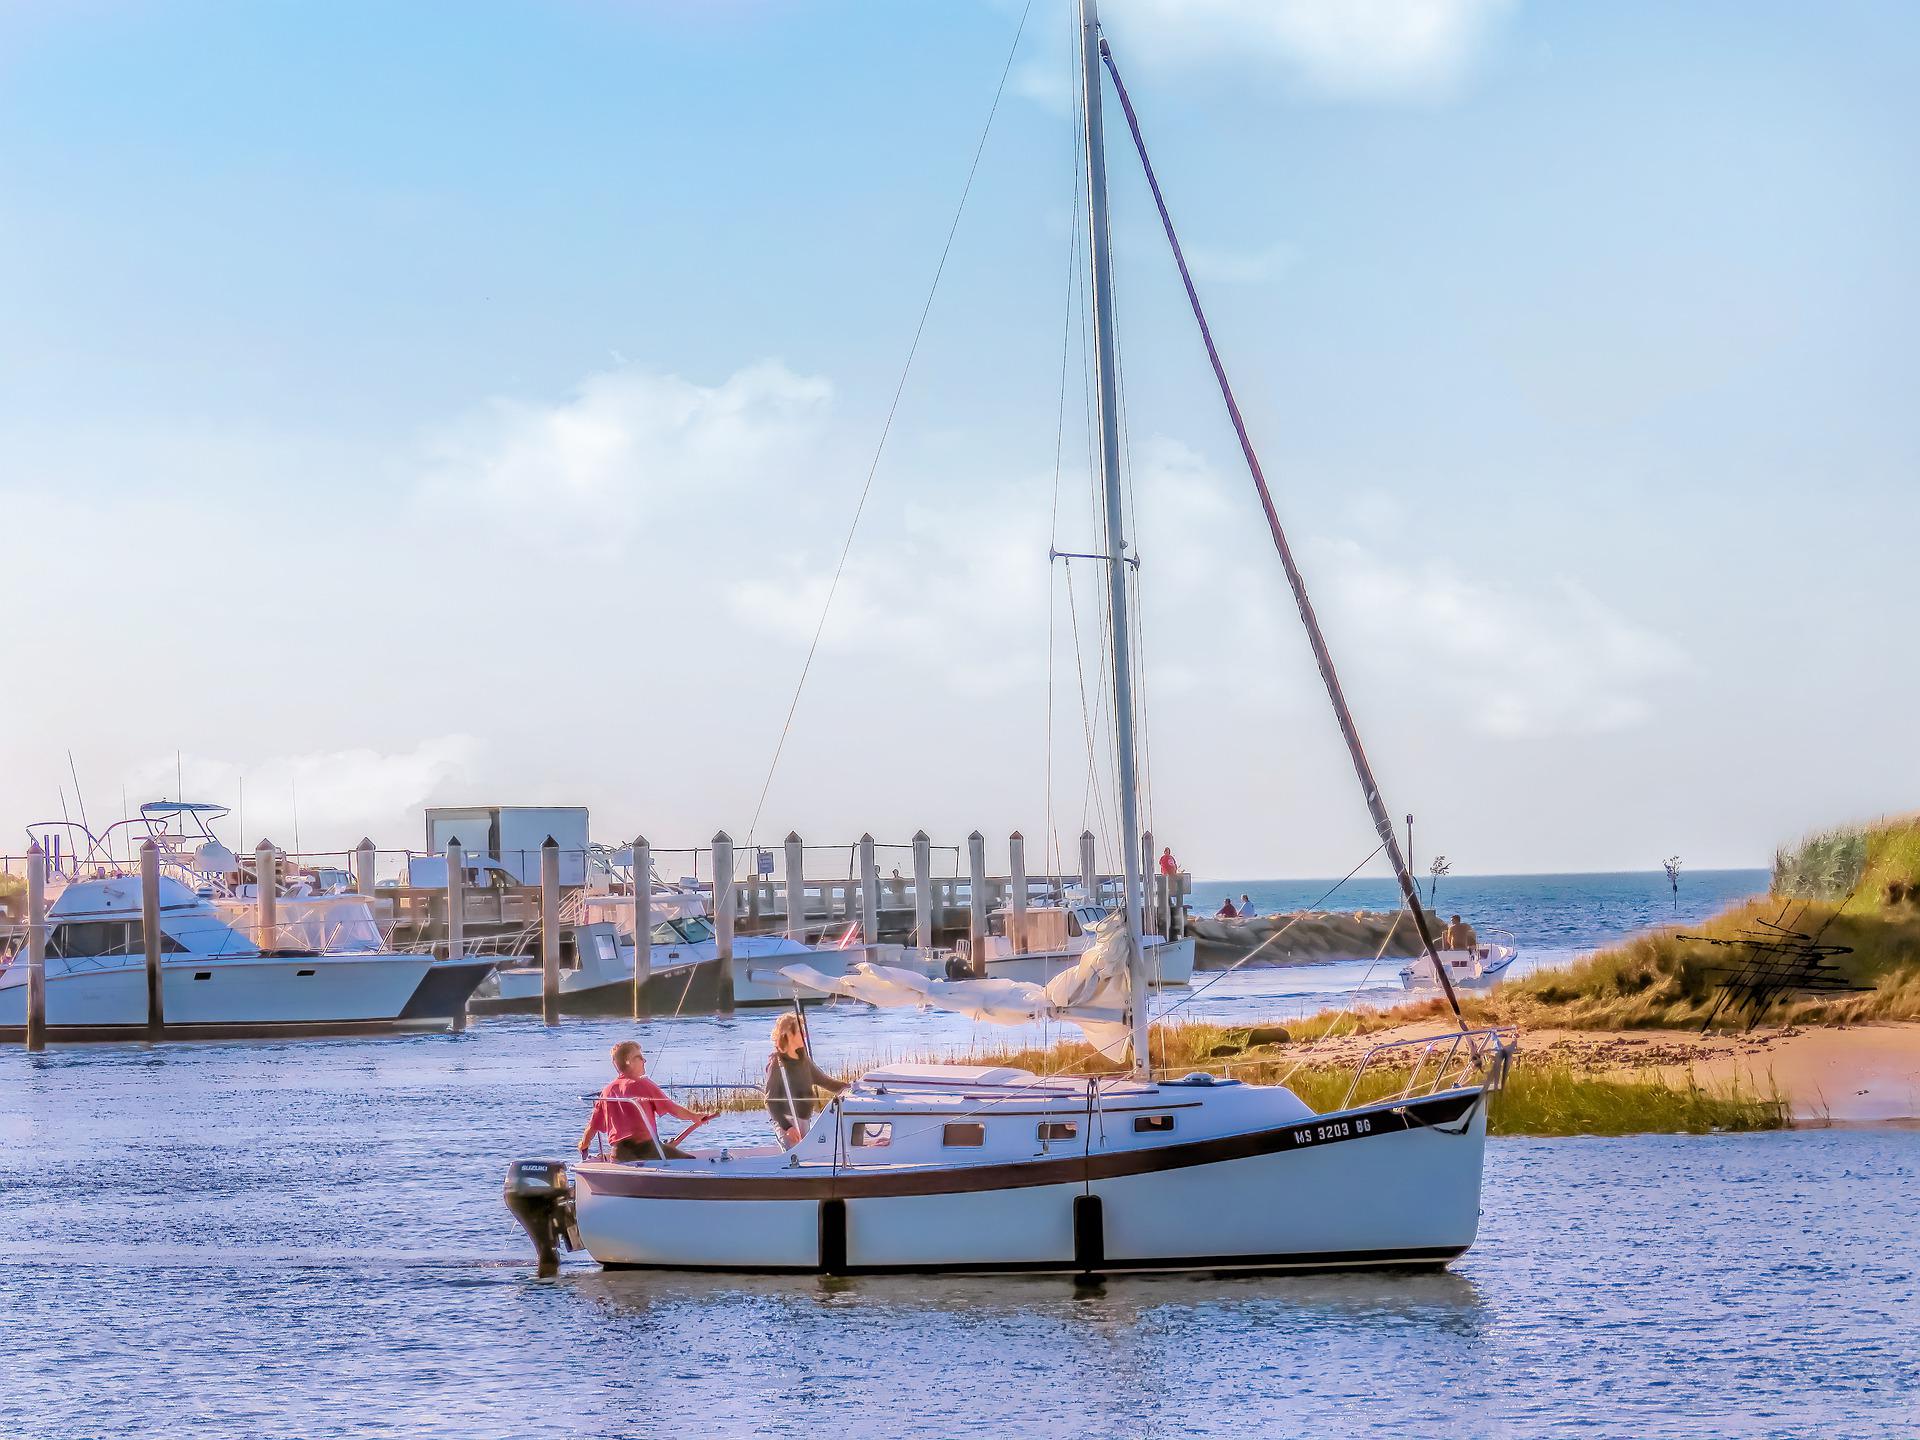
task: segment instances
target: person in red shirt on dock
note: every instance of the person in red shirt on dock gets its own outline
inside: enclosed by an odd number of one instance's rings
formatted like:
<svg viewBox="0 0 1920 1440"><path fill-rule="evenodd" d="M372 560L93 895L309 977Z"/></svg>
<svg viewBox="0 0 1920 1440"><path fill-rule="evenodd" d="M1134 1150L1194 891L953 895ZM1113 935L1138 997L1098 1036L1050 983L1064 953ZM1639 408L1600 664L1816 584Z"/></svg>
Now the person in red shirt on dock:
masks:
<svg viewBox="0 0 1920 1440"><path fill-rule="evenodd" d="M644 1057L638 1041L626 1040L614 1046L610 1054L618 1076L603 1089L578 1145L580 1155L586 1156L596 1135L606 1135L615 1161L693 1158L659 1136L659 1116L665 1114L689 1121L708 1119L716 1112L695 1112L679 1105L646 1075Z"/></svg>

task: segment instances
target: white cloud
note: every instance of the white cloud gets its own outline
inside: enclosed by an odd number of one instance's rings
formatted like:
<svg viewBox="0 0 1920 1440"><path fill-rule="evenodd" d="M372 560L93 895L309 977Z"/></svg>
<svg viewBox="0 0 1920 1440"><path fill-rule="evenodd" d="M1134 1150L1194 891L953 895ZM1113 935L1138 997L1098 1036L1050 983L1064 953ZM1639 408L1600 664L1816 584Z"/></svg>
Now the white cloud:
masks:
<svg viewBox="0 0 1920 1440"><path fill-rule="evenodd" d="M1044 480L994 484L972 480L913 488L936 496L910 505L894 520L872 515L857 539L822 635L822 649L937 668L956 693L971 696L994 695L1043 664L1048 574ZM779 556L770 572L743 576L730 588L729 603L740 620L784 634L800 654L812 638L828 594L836 552Z"/></svg>
<svg viewBox="0 0 1920 1440"><path fill-rule="evenodd" d="M799 375L775 359L742 368L717 385L703 385L672 375L622 368L587 376L568 399L546 404L503 397L428 436L420 490L424 502L459 513L475 506L510 519L518 531L576 546L613 546L631 534L645 511L675 497L762 485L788 467L817 439L832 395L825 379Z"/></svg>
<svg viewBox="0 0 1920 1440"><path fill-rule="evenodd" d="M149 758L134 765L126 776L131 805L153 798L180 798L245 807L229 821L221 838L243 849L266 837L286 848L294 848L296 822L301 846L307 850L348 848L366 833L388 847L417 830L419 810L449 787L470 782L486 747L472 735L453 733L425 739L404 752L359 748L276 755L249 763L195 754Z"/></svg>
<svg viewBox="0 0 1920 1440"><path fill-rule="evenodd" d="M1562 577L1545 590L1527 591L1500 579L1483 577L1475 560L1394 563L1350 540L1313 542L1312 573L1338 620L1365 641L1370 662L1409 667L1471 729L1506 737L1615 731L1643 724L1653 713L1649 694L1656 683L1690 667L1685 653L1668 638L1624 618L1574 581Z"/></svg>
<svg viewBox="0 0 1920 1440"><path fill-rule="evenodd" d="M1063 48L1056 57L1045 60L1036 59L1021 62L1014 67L1008 86L1015 95L1032 101L1063 116L1071 111L1075 102L1075 87L1066 53Z"/></svg>
<svg viewBox="0 0 1920 1440"><path fill-rule="evenodd" d="M1197 280L1222 284L1258 284L1274 279L1291 268L1297 260L1297 254L1292 247L1282 243L1273 243L1260 248L1236 250L1201 245L1185 248L1190 267Z"/></svg>
<svg viewBox="0 0 1920 1440"><path fill-rule="evenodd" d="M1449 92L1468 72L1514 0L1113 0L1112 27L1146 58L1189 64L1252 59L1280 62L1313 90L1332 97L1370 99L1431 97Z"/></svg>

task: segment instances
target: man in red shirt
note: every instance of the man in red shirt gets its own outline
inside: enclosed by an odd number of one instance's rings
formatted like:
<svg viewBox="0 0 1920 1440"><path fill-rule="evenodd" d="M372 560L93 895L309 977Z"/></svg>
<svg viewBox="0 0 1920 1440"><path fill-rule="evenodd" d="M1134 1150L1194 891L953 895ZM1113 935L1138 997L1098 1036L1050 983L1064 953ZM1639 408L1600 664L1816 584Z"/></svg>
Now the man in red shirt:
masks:
<svg viewBox="0 0 1920 1440"><path fill-rule="evenodd" d="M584 1158L596 1136L604 1134L612 1147L612 1158L617 1161L691 1158L687 1153L659 1138L659 1118L662 1113L690 1121L711 1116L684 1108L672 1100L656 1083L646 1077L644 1056L638 1041L626 1040L613 1047L611 1057L618 1076L603 1089L579 1143L579 1152Z"/></svg>

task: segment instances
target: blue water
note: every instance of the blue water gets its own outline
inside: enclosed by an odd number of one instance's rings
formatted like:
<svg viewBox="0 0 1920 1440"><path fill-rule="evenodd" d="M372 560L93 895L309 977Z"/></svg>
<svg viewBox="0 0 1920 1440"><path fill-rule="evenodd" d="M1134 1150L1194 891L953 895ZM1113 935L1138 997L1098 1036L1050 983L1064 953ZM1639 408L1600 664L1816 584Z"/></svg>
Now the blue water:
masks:
<svg viewBox="0 0 1920 1440"><path fill-rule="evenodd" d="M1920 1280L1912 1240L1920 1183L1920 1129L1822 1130L1772 1135L1490 1142L1481 1241L1449 1274L1277 1278L1131 1277L1090 1289L1041 1278L782 1280L601 1273L579 1260L543 1282L498 1196L508 1159L567 1153L614 1041L638 1033L661 1076L677 1084L752 1073L766 1050L767 1014L724 1019L478 1024L462 1035L268 1044L60 1047L40 1057L0 1050L0 1303L7 1350L0 1382L0 1436L84 1440L102 1436L457 1437L705 1435L882 1436L1910 1436L1920 1432ZM1613 938L1659 909L1640 877L1593 877L1587 903L1568 876L1472 884L1513 887L1505 924L1574 949ZM964 1021L848 1006L814 1012L815 1047L827 1061L965 1046L976 1034ZM1232 974L1188 1006L1250 1017L1339 1002L1351 966ZM728 1144L764 1139L764 1117L736 1113L703 1132ZM1712 906L1704 876L1682 903Z"/></svg>
<svg viewBox="0 0 1920 1440"><path fill-rule="evenodd" d="M552 1029L516 1021L455 1036L266 1046L214 1045L0 1053L0 1315L7 1325L0 1436L71 1440L108 1436L386 1437L873 1436L1910 1436L1920 1429L1920 1281L1912 1239L1920 1181L1920 1130L1830 1130L1754 1136L1490 1142L1481 1240L1448 1275L1120 1278L1090 1289L1047 1278L753 1279L600 1272L578 1261L542 1282L498 1196L508 1158L565 1152L603 1068L607 1025ZM718 1140L757 1139L759 1118L732 1114L708 1127Z"/></svg>
<svg viewBox="0 0 1920 1440"><path fill-rule="evenodd" d="M1432 906L1442 917L1458 913L1481 930L1510 930L1524 949L1562 957L1598 947L1650 926L1701 920L1735 900L1766 892L1769 876L1764 869L1682 871L1676 896L1663 872L1441 877ZM1212 915L1229 896L1237 906L1243 893L1251 896L1258 911L1268 914L1311 906L1335 910L1393 910L1402 904L1397 883L1390 878L1365 877L1349 880L1327 895L1335 880L1240 880L1195 882L1193 907L1196 914ZM1421 877L1420 894L1424 902L1429 894L1427 877Z"/></svg>

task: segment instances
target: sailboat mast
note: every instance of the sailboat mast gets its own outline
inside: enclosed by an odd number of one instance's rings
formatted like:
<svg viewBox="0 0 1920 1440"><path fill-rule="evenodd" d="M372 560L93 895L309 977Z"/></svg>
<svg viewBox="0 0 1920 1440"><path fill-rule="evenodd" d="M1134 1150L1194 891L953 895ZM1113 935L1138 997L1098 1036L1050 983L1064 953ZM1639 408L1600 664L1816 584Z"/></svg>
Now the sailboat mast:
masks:
<svg viewBox="0 0 1920 1440"><path fill-rule="evenodd" d="M1089 252L1093 285L1096 375L1105 520L1120 842L1124 870L1130 1017L1134 1071L1143 1078L1149 1073L1148 988L1141 929L1143 902L1133 686L1121 481L1112 278L1102 115L1102 84L1097 0L1080 0L1085 166L1088 183Z"/></svg>

